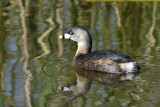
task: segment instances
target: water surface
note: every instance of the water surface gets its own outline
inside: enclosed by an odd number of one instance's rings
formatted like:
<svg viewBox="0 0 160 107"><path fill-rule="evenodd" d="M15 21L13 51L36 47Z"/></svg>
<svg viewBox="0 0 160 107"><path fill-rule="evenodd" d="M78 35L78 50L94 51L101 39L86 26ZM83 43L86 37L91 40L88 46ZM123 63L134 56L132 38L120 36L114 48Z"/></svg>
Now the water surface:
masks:
<svg viewBox="0 0 160 107"><path fill-rule="evenodd" d="M160 66L160 6L159 2L89 2L69 0L16 0L1 0L0 3L0 107L61 107L70 106L79 107L83 106L88 107L99 106L120 107L159 107L160 105ZM83 26L88 29L93 39L93 44L92 51L99 50L105 50L110 49L123 51L133 58L140 64L141 68L139 75L112 75L88 71L77 71L72 65L72 61L78 45L74 42L69 40L61 40L57 37L62 34L70 27L76 25ZM79 86L75 82L80 80L85 87L80 90L84 94L79 94L80 91L75 90L71 92L64 92L59 88L64 87L72 87L74 88Z"/></svg>

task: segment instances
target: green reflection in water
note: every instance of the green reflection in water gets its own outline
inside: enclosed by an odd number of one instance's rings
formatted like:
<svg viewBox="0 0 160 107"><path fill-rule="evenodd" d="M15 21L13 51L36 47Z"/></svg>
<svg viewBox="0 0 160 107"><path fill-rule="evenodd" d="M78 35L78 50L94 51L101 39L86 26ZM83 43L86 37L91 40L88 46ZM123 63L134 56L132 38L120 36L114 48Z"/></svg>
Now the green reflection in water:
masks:
<svg viewBox="0 0 160 107"><path fill-rule="evenodd" d="M127 106L155 107L160 105L160 81L159 77L160 51L160 31L159 33L160 25L160 7L158 2L104 2L86 2L70 0L62 1L64 0L44 0L46 1L36 0L17 1L11 0L12 1L1 0L0 3L0 84L0 106L14 106L23 107L28 106L32 107L69 106ZM74 42L67 40L59 40L58 37L60 35L70 27L76 25L81 25L88 29L92 36L93 40L93 46L92 50L100 50L111 49L123 51L135 59L140 63L142 69L133 81L119 82L114 82L113 85L105 84L92 79L91 89L85 95L77 98L69 103L65 102L68 97L68 95L57 89L60 86L68 86L75 83L77 81L74 67L72 66L72 62L77 46ZM27 35L25 41L20 43L19 41L23 34ZM22 10L26 14L21 15ZM87 77L91 76L93 75L89 73ZM24 53L28 55L28 57L24 55ZM20 8L20 2L22 3Z"/></svg>

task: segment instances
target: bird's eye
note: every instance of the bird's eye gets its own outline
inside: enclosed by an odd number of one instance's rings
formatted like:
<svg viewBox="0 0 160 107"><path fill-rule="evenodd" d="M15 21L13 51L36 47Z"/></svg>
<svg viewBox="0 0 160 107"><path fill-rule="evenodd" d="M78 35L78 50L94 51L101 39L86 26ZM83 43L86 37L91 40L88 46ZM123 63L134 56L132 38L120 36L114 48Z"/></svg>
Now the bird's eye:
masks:
<svg viewBox="0 0 160 107"><path fill-rule="evenodd" d="M73 35L75 33L72 32L69 34Z"/></svg>

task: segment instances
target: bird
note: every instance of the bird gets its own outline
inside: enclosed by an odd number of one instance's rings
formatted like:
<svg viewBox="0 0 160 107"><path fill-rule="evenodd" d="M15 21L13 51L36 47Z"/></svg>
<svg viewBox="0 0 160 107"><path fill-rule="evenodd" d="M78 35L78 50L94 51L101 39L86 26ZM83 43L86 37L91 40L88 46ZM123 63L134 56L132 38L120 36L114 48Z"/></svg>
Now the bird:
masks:
<svg viewBox="0 0 160 107"><path fill-rule="evenodd" d="M90 34L84 27L80 26L73 26L67 30L67 32L59 36L60 39L69 39L74 41L77 42L77 46L78 46L76 53L73 60L73 64L76 68L81 69L93 71L96 71L110 73L122 74L127 73L137 73L140 69L140 67L138 63L133 59L124 53L120 51L114 50L103 50L91 52L92 44L92 39Z"/></svg>

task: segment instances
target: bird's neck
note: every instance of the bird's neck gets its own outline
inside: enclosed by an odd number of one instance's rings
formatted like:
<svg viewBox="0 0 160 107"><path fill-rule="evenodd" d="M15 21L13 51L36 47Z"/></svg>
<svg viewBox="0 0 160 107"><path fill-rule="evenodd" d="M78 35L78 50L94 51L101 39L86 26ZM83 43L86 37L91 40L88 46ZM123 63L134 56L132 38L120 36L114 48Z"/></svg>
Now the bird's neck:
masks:
<svg viewBox="0 0 160 107"><path fill-rule="evenodd" d="M85 42L82 42L78 43L78 46L74 59L80 55L85 54L87 54L91 52L91 50L92 44L90 43Z"/></svg>

